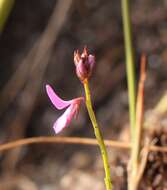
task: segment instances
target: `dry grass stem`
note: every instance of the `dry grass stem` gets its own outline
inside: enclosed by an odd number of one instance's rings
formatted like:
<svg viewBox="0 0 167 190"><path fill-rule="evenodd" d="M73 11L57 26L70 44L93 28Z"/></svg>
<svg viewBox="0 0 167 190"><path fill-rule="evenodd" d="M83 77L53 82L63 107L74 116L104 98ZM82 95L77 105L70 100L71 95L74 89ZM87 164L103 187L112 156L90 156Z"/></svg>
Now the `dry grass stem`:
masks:
<svg viewBox="0 0 167 190"><path fill-rule="evenodd" d="M97 146L97 140L93 138L89 138L73 137L50 137L43 136L39 137L34 137L22 139L6 143L0 145L0 151L5 151L22 146L28 145L31 144L47 144L45 143L54 144L69 144L84 145L88 145ZM131 149L131 145L129 142L125 142L109 140L104 140L106 146L114 148L119 148L125 150L129 150ZM167 147L163 147L152 145L149 146L145 146L145 148L147 147L149 150L150 151L160 152L167 153Z"/></svg>
<svg viewBox="0 0 167 190"><path fill-rule="evenodd" d="M147 162L147 160L149 152L149 146L150 142L149 139L146 139L146 141L145 145L142 150L141 153L141 161L139 167L138 176L136 178L136 186L138 187L144 172Z"/></svg>
<svg viewBox="0 0 167 190"><path fill-rule="evenodd" d="M140 162L139 158L140 158L141 143L141 139L143 130L143 122L144 98L144 84L146 76L145 68L146 66L146 59L145 55L142 55L141 60L140 78L139 81L137 98L136 113L136 117L135 132L133 138L132 136L133 144L131 152L130 169L129 168L128 180L129 190L136 190L138 189L139 181L139 177L138 179L139 174Z"/></svg>

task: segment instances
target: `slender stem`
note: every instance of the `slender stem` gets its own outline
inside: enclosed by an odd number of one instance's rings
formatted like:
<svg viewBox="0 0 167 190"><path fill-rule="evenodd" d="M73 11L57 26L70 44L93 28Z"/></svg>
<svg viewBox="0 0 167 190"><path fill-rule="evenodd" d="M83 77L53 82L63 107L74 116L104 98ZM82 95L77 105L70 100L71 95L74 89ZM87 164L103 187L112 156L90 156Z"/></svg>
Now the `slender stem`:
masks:
<svg viewBox="0 0 167 190"><path fill-rule="evenodd" d="M85 80L83 84L84 84L84 86L86 97L86 104L89 115L90 118L94 129L95 136L98 142L100 149L103 161L105 173L105 181L106 189L108 190L112 190L112 185L111 181L110 170L109 165L107 152L101 132L98 126L97 122L93 109L91 100L91 96L90 93L88 80Z"/></svg>
<svg viewBox="0 0 167 190"><path fill-rule="evenodd" d="M126 62L127 78L128 84L129 102L129 111L130 117L131 133L132 141L135 131L135 119L136 115L135 106L136 97L135 92L135 80L134 63L134 59L132 43L131 27L129 11L129 0L122 0L122 13L124 32L125 50L126 58Z"/></svg>

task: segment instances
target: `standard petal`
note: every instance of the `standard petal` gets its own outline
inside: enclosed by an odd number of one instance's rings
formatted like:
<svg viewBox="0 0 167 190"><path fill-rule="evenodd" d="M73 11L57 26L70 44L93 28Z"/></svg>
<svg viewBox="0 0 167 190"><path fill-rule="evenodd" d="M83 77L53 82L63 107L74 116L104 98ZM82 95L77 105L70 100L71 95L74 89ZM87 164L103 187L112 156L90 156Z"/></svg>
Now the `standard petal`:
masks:
<svg viewBox="0 0 167 190"><path fill-rule="evenodd" d="M77 106L74 104L73 104L69 106L66 110L57 120L54 124L53 128L54 128L56 134L57 134L63 130L61 129L63 129L68 126L75 114L77 110L76 111Z"/></svg>
<svg viewBox="0 0 167 190"><path fill-rule="evenodd" d="M71 104L72 100L68 101L65 101L60 98L54 91L50 85L46 85L46 88L47 94L50 99L52 103L56 108L60 110L67 107Z"/></svg>

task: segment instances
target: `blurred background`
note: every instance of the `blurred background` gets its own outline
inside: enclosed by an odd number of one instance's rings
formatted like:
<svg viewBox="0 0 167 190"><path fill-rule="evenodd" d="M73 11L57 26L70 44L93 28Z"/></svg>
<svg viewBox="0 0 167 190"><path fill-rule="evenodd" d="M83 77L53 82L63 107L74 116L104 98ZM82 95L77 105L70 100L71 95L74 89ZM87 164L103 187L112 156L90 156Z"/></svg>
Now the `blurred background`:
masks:
<svg viewBox="0 0 167 190"><path fill-rule="evenodd" d="M90 53L96 55L96 66L90 82L95 111L105 138L109 139L129 141L128 122L128 98L126 80L124 46L123 31L121 13L121 2L116 0L52 0L48 1L44 0L15 0L7 19L1 30L0 43L0 137L1 143L23 138L37 136L55 136L52 125L62 112L55 109L51 104L45 92L45 85L50 84L62 98L67 100L84 94L83 87L75 74L75 67L73 61L73 53L77 48L81 51L86 44ZM0 189L5 190L75 190L103 190L103 168L98 148L89 146L53 144L37 144L15 149L5 152L0 152L0 176ZM147 111L153 107L167 88L167 0L156 1L150 0L133 0L131 4L131 14L133 30L133 43L135 52L136 72L138 73L141 53L145 53L148 59L145 104ZM126 166L128 158L128 152L108 148L109 153L112 177L115 189L126 189ZM73 121L69 128L63 131L59 136L95 137L84 105L83 104L77 120ZM153 179L149 178L147 185L151 184Z"/></svg>

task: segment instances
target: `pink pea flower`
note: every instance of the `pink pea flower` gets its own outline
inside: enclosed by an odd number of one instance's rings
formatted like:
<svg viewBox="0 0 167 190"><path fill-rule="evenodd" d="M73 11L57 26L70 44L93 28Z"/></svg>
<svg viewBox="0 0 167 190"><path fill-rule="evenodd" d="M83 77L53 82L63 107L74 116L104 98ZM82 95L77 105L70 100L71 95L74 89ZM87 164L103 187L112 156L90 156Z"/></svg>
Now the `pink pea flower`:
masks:
<svg viewBox="0 0 167 190"><path fill-rule="evenodd" d="M56 108L60 110L66 108L67 108L63 114L56 120L53 126L54 129L56 134L57 134L63 130L64 128L68 126L72 119L72 118L77 116L79 109L81 101L85 99L82 97L75 98L71 100L67 101L62 100L54 91L50 85L46 85L46 88L47 94L52 103Z"/></svg>

